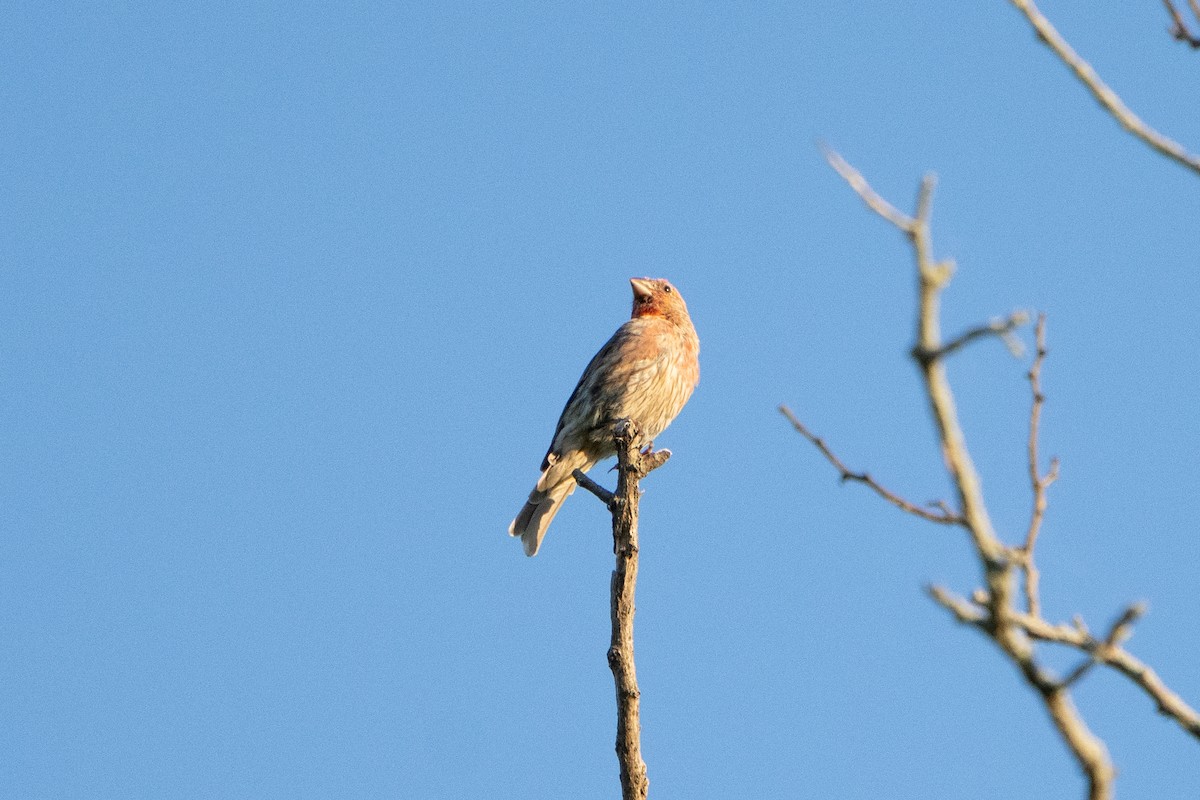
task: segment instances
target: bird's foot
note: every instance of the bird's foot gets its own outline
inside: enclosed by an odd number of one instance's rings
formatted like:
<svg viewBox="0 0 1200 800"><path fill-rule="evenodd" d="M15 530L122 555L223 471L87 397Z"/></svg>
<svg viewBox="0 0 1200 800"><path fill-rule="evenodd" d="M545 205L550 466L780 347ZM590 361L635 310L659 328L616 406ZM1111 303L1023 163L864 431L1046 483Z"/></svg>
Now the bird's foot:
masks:
<svg viewBox="0 0 1200 800"><path fill-rule="evenodd" d="M667 461L672 456L670 449L654 450L653 445L653 441L649 441L639 452L639 458L642 462L651 464L650 469L656 468ZM607 472L613 472L617 470L619 466L619 462L611 467Z"/></svg>

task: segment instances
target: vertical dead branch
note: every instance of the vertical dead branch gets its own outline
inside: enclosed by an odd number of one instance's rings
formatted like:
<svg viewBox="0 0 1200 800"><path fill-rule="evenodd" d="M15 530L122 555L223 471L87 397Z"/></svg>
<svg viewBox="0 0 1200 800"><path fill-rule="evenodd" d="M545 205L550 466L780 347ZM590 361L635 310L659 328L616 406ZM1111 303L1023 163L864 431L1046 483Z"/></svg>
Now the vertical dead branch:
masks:
<svg viewBox="0 0 1200 800"><path fill-rule="evenodd" d="M614 424L618 474L616 492L609 493L578 470L573 474L579 484L605 502L612 515L615 567L611 577L611 636L607 659L614 678L617 707L617 725L616 750L619 762L623 800L645 800L648 792L647 768L640 750L640 696L635 669L633 630L639 547L638 543L639 481L653 470L664 464L671 455L669 450L639 452L636 424L623 418Z"/></svg>
<svg viewBox="0 0 1200 800"><path fill-rule="evenodd" d="M1047 505L1046 489L1058 478L1059 463L1057 458L1052 459L1049 469L1044 475L1040 472L1039 459L1039 441L1041 412L1045 399L1041 389L1040 379L1042 364L1047 354L1045 338L1045 315L1040 313L1036 326L1036 352L1034 362L1027 376L1030 383L1032 399L1027 447L1028 467L1033 499L1033 507L1024 545L1020 550L1022 565L1025 576L1025 590L1027 611L1034 616L1040 616L1039 574L1034 557L1034 551Z"/></svg>
<svg viewBox="0 0 1200 800"><path fill-rule="evenodd" d="M640 692L637 682L634 657L633 626L635 610L635 594L638 565L639 458L635 442L636 429L627 420L615 427L618 462L616 505L613 511L613 534L616 563L611 579L611 639L607 657L614 679L618 715L616 748L620 766L623 800L642 800L647 797L648 785L647 769L640 752Z"/></svg>

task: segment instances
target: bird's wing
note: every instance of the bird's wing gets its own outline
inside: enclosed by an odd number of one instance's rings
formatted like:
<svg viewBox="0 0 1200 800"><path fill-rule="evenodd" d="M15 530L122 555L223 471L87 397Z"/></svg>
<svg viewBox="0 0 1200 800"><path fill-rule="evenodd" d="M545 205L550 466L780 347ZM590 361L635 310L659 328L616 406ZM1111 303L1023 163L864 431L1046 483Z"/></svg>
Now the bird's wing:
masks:
<svg viewBox="0 0 1200 800"><path fill-rule="evenodd" d="M563 409L550 445L541 466L544 471L549 465L549 457L561 443L560 438L565 429L588 430L601 422L607 410L618 405L630 385L641 383L640 373L655 360L655 352L642 352L649 343L643 335L646 325L643 320L633 319L622 325L589 362Z"/></svg>

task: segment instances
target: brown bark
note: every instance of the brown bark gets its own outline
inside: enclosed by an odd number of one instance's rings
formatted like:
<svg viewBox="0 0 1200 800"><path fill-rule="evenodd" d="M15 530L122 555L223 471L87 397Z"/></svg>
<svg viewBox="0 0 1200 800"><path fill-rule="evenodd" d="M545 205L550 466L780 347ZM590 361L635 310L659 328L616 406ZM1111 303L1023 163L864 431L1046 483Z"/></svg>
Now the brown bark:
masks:
<svg viewBox="0 0 1200 800"><path fill-rule="evenodd" d="M617 708L616 752L618 757L623 800L646 800L648 789L647 767L641 755L640 736L640 696L635 669L633 630L636 584L638 569L638 518L641 478L666 462L670 455L670 450L639 452L636 424L623 418L614 425L618 475L616 491L611 494L577 470L575 476L580 485L604 501L612 515L615 567L610 580L612 629L607 659L614 678Z"/></svg>

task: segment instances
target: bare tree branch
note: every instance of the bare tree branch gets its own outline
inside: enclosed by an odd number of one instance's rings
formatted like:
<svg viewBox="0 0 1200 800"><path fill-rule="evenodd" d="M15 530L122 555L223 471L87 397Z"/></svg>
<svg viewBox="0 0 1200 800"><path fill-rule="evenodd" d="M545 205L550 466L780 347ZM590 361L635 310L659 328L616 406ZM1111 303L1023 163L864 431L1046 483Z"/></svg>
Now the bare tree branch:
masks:
<svg viewBox="0 0 1200 800"><path fill-rule="evenodd" d="M942 524L958 525L964 523L961 515L953 513L944 502L940 501L934 506L940 508L939 512L930 511L903 498L879 484L867 472L859 473L849 470L844 464L831 450L824 441L811 433L786 405L781 405L777 408L789 421L797 431L814 445L839 472L842 481L856 481L866 485L887 501L906 512L926 520Z"/></svg>
<svg viewBox="0 0 1200 800"><path fill-rule="evenodd" d="M987 617L986 609L952 593L943 587L932 585L927 587L927 592L933 600L951 612L959 622L978 627L986 633Z"/></svg>
<svg viewBox="0 0 1200 800"><path fill-rule="evenodd" d="M1129 678L1154 701L1159 713L1172 719L1189 735L1200 740L1200 714L1166 686L1153 669L1121 647L1121 642L1130 635L1132 625L1146 610L1145 604L1134 604L1115 622L1105 640L1094 638L1080 619L1076 618L1074 624L1052 624L1034 614L1015 614L1013 619L1032 639L1072 647L1091 656L1089 660L1112 668ZM934 600L952 613L959 622L987 631L987 611L978 604L957 596L942 587L931 586L926 590ZM1060 682L1069 686L1082 676L1069 675Z"/></svg>
<svg viewBox="0 0 1200 800"><path fill-rule="evenodd" d="M916 342L911 353L920 369L947 469L958 494L962 526L969 532L982 570L985 587L976 592L976 604L955 598L943 589L930 589L933 598L952 611L959 620L968 623L987 635L1018 669L1028 685L1039 695L1052 722L1087 778L1090 800L1110 799L1115 772L1103 742L1091 732L1071 700L1070 687L1052 679L1040 664L1027 630L1015 621L1019 614L1014 601L1016 564L1032 561L1000 541L990 521L978 476L957 417L956 405L945 369L945 356L984 335L1011 331L1017 323L979 326L946 344L942 342L939 317L941 293L955 269L951 261L938 262L933 258L930 225L934 179L930 174L921 181L914 217L905 216L875 192L861 174L835 153L826 150L826 158L871 208L907 235L911 243L918 279L918 305ZM848 472L822 442L793 423L844 475Z"/></svg>
<svg viewBox="0 0 1200 800"><path fill-rule="evenodd" d="M617 706L617 726L616 749L619 762L623 800L646 800L648 788L647 768L640 751L640 694L635 669L633 631L639 546L638 542L639 480L670 459L670 450L638 452L637 443L637 426L630 419L620 419L613 427L618 463L617 491L609 492L578 470L573 473L578 483L605 503L612 515L614 550L616 561L610 584L612 630L607 659L614 678Z"/></svg>
<svg viewBox="0 0 1200 800"><path fill-rule="evenodd" d="M1033 497L1033 506L1024 544L1019 551L1024 577L1027 612L1035 616L1040 615L1040 600L1039 589L1040 573L1036 566L1034 551L1047 505L1047 489L1057 479L1059 472L1059 463L1057 458L1052 459L1048 472L1044 474L1040 473L1039 458L1039 438L1041 413L1045 398L1041 388L1040 378L1042 365L1048 352L1045 341L1045 314L1040 314L1036 326L1036 352L1034 362L1027 376L1030 383L1032 399L1027 447L1029 474Z"/></svg>
<svg viewBox="0 0 1200 800"><path fill-rule="evenodd" d="M1200 47L1200 39L1191 34L1182 17L1171 0L1164 0L1164 4L1172 19L1172 24L1170 31L1172 37L1189 45L1194 49ZM1200 9L1195 0L1189 0L1193 13L1200 17Z"/></svg>
<svg viewBox="0 0 1200 800"><path fill-rule="evenodd" d="M611 511L613 508L615 500L615 495L588 477L585 473L578 469L575 469L572 474L577 484L597 497Z"/></svg>
<svg viewBox="0 0 1200 800"><path fill-rule="evenodd" d="M828 162L861 197L869 208L891 223L907 235L911 234L915 221L895 208L872 189L860 172L842 158L837 152L822 144L821 149Z"/></svg>
<svg viewBox="0 0 1200 800"><path fill-rule="evenodd" d="M1052 459L1046 472L1041 471L1039 449L1041 414L1045 400L1041 385L1041 369L1047 353L1044 315L1039 315L1035 334L1037 351L1028 376L1032 397L1027 447L1029 480L1033 493L1033 505L1023 544L1011 547L1000 540L989 519L978 477L957 418L956 406L945 369L945 358L975 340L991 335L1007 337L1028 318L1020 312L970 329L946 343L942 343L939 317L941 293L954 273L953 261L933 259L930 226L934 177L928 174L920 184L913 217L901 212L874 191L864 177L838 154L824 147L825 157L870 209L908 236L918 276L916 343L911 352L921 372L947 470L959 496L957 512L943 502L931 505L937 512L921 508L881 486L865 473L854 473L784 405L779 410L806 439L838 470L842 479L865 483L886 501L918 517L944 524L960 524L970 535L983 574L984 586L974 591L969 601L940 587L929 587L930 596L959 620L985 634L1018 669L1028 685L1040 698L1052 722L1086 777L1089 800L1109 800L1116 773L1103 742L1091 732L1071 699L1070 689L1099 663L1125 674L1153 699L1161 713L1174 719L1185 731L1200 740L1200 717L1147 666L1121 647L1146 607L1132 604L1113 624L1103 639L1094 638L1078 616L1072 625L1053 625L1041 618L1038 571L1033 557L1047 506L1046 492L1059 475L1058 459ZM1040 642L1053 642L1076 648L1088 657L1064 678L1057 679L1041 665L1034 645ZM1026 612L1017 609L1015 583L1023 574ZM1013 0L1016 6L1037 15L1030 2ZM1046 39L1058 51L1055 42L1061 39Z"/></svg>
<svg viewBox="0 0 1200 800"><path fill-rule="evenodd" d="M1105 109L1121 126L1155 150L1195 172L1200 173L1200 158L1190 153L1180 144L1153 129L1124 104L1120 97L1101 79L1089 63L1076 53L1069 43L1063 38L1045 16L1041 14L1032 0L1010 0L1015 7L1022 12L1034 29L1039 38L1065 63Z"/></svg>
<svg viewBox="0 0 1200 800"><path fill-rule="evenodd" d="M1200 714L1166 686L1154 670L1118 645L1105 649L1096 656L1097 661L1122 673L1146 692L1154 701L1160 713L1173 719L1190 735L1200 741ZM1093 637L1083 625L1052 624L1039 617L1028 614L1019 614L1013 619L1031 637L1040 641L1052 642L1073 647L1087 653L1093 653L1100 649L1101 641Z"/></svg>
<svg viewBox="0 0 1200 800"><path fill-rule="evenodd" d="M1016 357L1021 357L1024 352L1023 344L1012 333L1017 328L1027 324L1029 317L1027 312L1017 311L1002 319L998 318L987 323L969 329L945 344L931 356L941 358L956 352L975 340L989 336L995 336L1001 339L1009 350Z"/></svg>
<svg viewBox="0 0 1200 800"><path fill-rule="evenodd" d="M1088 782L1088 800L1104 800L1111 795L1115 771L1103 742L1090 731L1084 723L1069 694L1070 682L1057 681L1048 676L1034 659L1031 650L1028 655L1012 654L995 635L995 629L989 609L956 596L941 587L932 586L927 589L932 598L951 612L959 622L973 626L990 637L1016 662L1027 682L1040 696L1053 724L1079 764Z"/></svg>
<svg viewBox="0 0 1200 800"><path fill-rule="evenodd" d="M1092 733L1073 704L1067 690L1049 680L1035 658L1034 650L1021 629L1010 622L1013 609L1013 564L1008 549L996 536L984 502L981 485L958 420L956 405L943 363L939 315L941 294L952 273L952 262L935 262L932 255L930 220L934 181L927 175L918 194L916 218L910 233L919 280L918 319L918 340L912 352L921 370L948 472L959 494L960 506L983 570L986 589L984 596L987 613L981 627L1018 668L1028 684L1040 695L1050 718L1087 778L1090 800L1108 800L1115 771L1103 742Z"/></svg>
<svg viewBox="0 0 1200 800"><path fill-rule="evenodd" d="M1127 608L1123 614L1113 623L1107 636L1090 654L1089 658L1078 666L1060 682L1064 687L1069 686L1078 680L1107 652L1112 649L1131 636L1133 623L1145 614L1147 608L1145 603L1135 603Z"/></svg>

